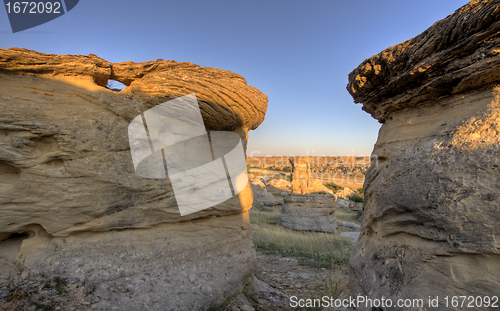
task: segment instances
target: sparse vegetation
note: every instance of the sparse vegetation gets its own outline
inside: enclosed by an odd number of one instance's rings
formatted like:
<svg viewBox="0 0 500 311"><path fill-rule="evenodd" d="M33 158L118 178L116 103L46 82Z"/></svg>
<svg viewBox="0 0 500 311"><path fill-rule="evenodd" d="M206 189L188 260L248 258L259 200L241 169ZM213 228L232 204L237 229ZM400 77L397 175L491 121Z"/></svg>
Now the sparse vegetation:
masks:
<svg viewBox="0 0 500 311"><path fill-rule="evenodd" d="M0 306L5 308L2 310L17 310L21 306L34 306L38 310L54 310L55 306L66 304L67 290L67 279L56 276L53 278L47 278L43 275L39 274L38 278L20 282L13 277L12 276L6 279L7 283L2 285L0 289L6 291L7 295L3 298L7 304L6 305L0 304Z"/></svg>
<svg viewBox="0 0 500 311"><path fill-rule="evenodd" d="M25 259L22 254L16 259L17 260L11 261L17 271L20 272L24 269L25 265L24 266L26 257Z"/></svg>
<svg viewBox="0 0 500 311"><path fill-rule="evenodd" d="M254 201L252 205L252 210L257 210L261 211L263 209L263 205L264 204L260 203Z"/></svg>
<svg viewBox="0 0 500 311"><path fill-rule="evenodd" d="M287 166L288 167L278 168L274 167L270 167L266 168L266 169L279 172L289 173L291 172L291 168Z"/></svg>
<svg viewBox="0 0 500 311"><path fill-rule="evenodd" d="M259 226L253 232L255 246L267 253L278 253L289 256L297 256L302 257L300 263L316 267L331 267L335 265L347 263L352 251L353 245L348 239L336 234L319 234L315 232L307 232L295 231L278 225L279 213L271 213L251 210L250 215L251 223Z"/></svg>
<svg viewBox="0 0 500 311"><path fill-rule="evenodd" d="M258 250L269 255L276 254L286 258L293 257L299 265L306 266L316 277L312 283L305 285L308 281L301 279L297 280L298 284L296 288L289 282L275 284L272 277L269 284L289 294L288 289L294 295L301 291L301 297L314 299L324 296L338 298L346 289L348 280L347 275L347 264L353 248L353 243L339 234L322 233L292 230L279 225L279 212L266 212L251 208L250 215L254 240L254 244ZM267 274L257 269L256 276L266 281L266 276L271 272L267 267ZM353 221L357 214L344 212L342 213L349 221ZM296 310L318 311L323 309L303 307ZM272 274L284 273L273 270Z"/></svg>
<svg viewBox="0 0 500 311"><path fill-rule="evenodd" d="M331 182L329 183L324 184L326 187L335 191L341 190L342 188L342 187L334 183Z"/></svg>
<svg viewBox="0 0 500 311"><path fill-rule="evenodd" d="M348 199L356 203L363 203L363 196L357 193L355 193L351 194L348 198L350 198Z"/></svg>
<svg viewBox="0 0 500 311"><path fill-rule="evenodd" d="M92 298L92 293L95 288L91 285L92 291L89 296L82 294L89 292L89 285L72 283L68 286L68 280L59 276L49 277L41 273L35 275L23 266L21 271L17 272L17 267L12 267L12 272L8 278L4 279L0 283L0 293L4 293L0 301L0 310L10 311L17 310L57 310L78 309L85 305L89 305ZM28 272L28 278L20 276ZM71 297L67 294L71 291Z"/></svg>
<svg viewBox="0 0 500 311"><path fill-rule="evenodd" d="M335 299L339 298L342 292L342 288L346 288L348 283L347 274L347 269L338 266L334 268L335 272L331 275L319 281L321 284L319 293L314 293L310 292L308 296L303 298L313 300L325 296ZM320 311L324 309L321 307L299 307L298 310L311 311Z"/></svg>
<svg viewBox="0 0 500 311"><path fill-rule="evenodd" d="M271 178L273 179L282 180L291 181L291 177L290 175L286 175L276 174Z"/></svg>
<svg viewBox="0 0 500 311"><path fill-rule="evenodd" d="M337 209L335 212L335 217L336 215L337 220L343 221L352 222L359 224L357 221L357 219L361 216L362 212L353 213L349 213L341 209Z"/></svg>
<svg viewBox="0 0 500 311"><path fill-rule="evenodd" d="M66 288L67 286L67 278L62 278L58 276L56 276L52 279L54 283L54 287L61 295L67 294Z"/></svg>
<svg viewBox="0 0 500 311"><path fill-rule="evenodd" d="M273 193L273 196L278 199L282 199L285 197L283 195L279 194Z"/></svg>

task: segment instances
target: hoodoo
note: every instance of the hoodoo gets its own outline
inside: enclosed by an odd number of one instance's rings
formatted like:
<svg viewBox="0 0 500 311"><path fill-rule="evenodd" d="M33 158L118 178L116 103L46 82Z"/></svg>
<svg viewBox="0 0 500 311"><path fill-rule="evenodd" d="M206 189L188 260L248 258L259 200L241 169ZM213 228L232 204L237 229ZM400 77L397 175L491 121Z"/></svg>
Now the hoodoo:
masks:
<svg viewBox="0 0 500 311"><path fill-rule="evenodd" d="M229 71L200 67L194 64L160 60L143 63L111 63L94 55L83 56L43 54L23 49L12 48L8 50L0 49L0 213L0 254L8 261L20 258L31 271L92 285L97 298L92 306L108 310L205 310L241 290L252 278L256 259L247 211L251 206L253 198L249 183L238 195L207 209L181 217L170 179L141 177L135 172L129 144L128 127L131 121L142 113L171 99L194 93L207 131L231 131L239 134L245 148L248 131L257 127L264 119L267 106L267 96L246 83L244 78ZM105 88L109 80L117 80L128 86L123 91L115 92Z"/></svg>
<svg viewBox="0 0 500 311"><path fill-rule="evenodd" d="M452 296L478 297L497 296L500 291L500 51L500 1L472 1L451 15L437 22L417 37L387 49L365 61L349 75L348 89L356 103L363 103L363 109L383 124L372 154L373 162L367 173L364 187L365 199L361 235L350 259L352 296L360 295L375 299L421 299L425 302L420 310L436 310L427 301L439 297L439 310L457 310L451 303ZM416 310L415 306L404 308L380 308L379 310ZM357 310L373 310L365 305ZM474 302L473 307L485 308L485 303L481 306Z"/></svg>

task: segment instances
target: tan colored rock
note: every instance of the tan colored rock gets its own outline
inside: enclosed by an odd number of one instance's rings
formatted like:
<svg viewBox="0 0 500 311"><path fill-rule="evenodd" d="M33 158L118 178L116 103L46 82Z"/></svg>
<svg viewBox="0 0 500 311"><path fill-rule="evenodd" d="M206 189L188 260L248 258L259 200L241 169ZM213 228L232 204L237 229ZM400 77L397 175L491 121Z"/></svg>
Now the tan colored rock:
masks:
<svg viewBox="0 0 500 311"><path fill-rule="evenodd" d="M282 226L297 230L327 232L331 233L336 232L337 228L335 213L335 197L327 192L318 192L320 193L306 194L292 194L284 197L284 201L279 218L280 224Z"/></svg>
<svg viewBox="0 0 500 311"><path fill-rule="evenodd" d="M363 103L363 109L382 122L394 111L407 108L435 105L437 101L445 99L451 95L463 93L497 83L500 79L500 60L498 47L500 39L497 34L500 29L499 19L500 9L498 1L484 1L474 0L446 18L437 22L421 34L407 41L389 48L366 60L350 73L347 89L353 97L356 103Z"/></svg>
<svg viewBox="0 0 500 311"><path fill-rule="evenodd" d="M340 190L334 193L335 197L338 199L349 200L349 197L352 195L356 193L353 189L346 187L345 187Z"/></svg>
<svg viewBox="0 0 500 311"><path fill-rule="evenodd" d="M276 200L275 199L268 201L264 201L262 202L263 206L262 209L265 211L281 213L282 207L284 203L282 200Z"/></svg>
<svg viewBox="0 0 500 311"><path fill-rule="evenodd" d="M364 109L383 122L372 156L376 158L367 172L364 189L365 199L361 233L350 260L352 295L361 295L369 298L410 299L424 299L425 303L421 310L435 310L426 303L429 296L441 298L440 310L455 310L454 306L443 304L444 297L463 296L497 296L500 291L500 229L499 225L500 187L500 86L500 58L497 52L499 42L500 10L499 1L472 1L452 15L436 23L423 33L413 39L388 49L366 61L349 76L349 87L356 101L364 103ZM401 308L398 310L414 310L414 308ZM366 306L357 310L371 310Z"/></svg>
<svg viewBox="0 0 500 311"><path fill-rule="evenodd" d="M321 180L315 178L311 171L311 160L315 160L310 157L300 156L302 157L293 157L288 159L291 169L292 167L291 180L291 192L297 194L303 194L319 192L327 192L332 193L332 191L328 188L322 184Z"/></svg>
<svg viewBox="0 0 500 311"><path fill-rule="evenodd" d="M311 173L311 169L309 161L310 161L308 157L300 157L297 159L289 159L290 164L292 172L291 175L292 193L299 194L310 193L309 189L310 185Z"/></svg>
<svg viewBox="0 0 500 311"><path fill-rule="evenodd" d="M327 192L331 194L334 194L333 190L327 187L323 184L321 180L315 179L311 179L310 182L309 190L311 193L320 192Z"/></svg>
<svg viewBox="0 0 500 311"><path fill-rule="evenodd" d="M300 157L297 159L289 159L292 169L292 179L291 184L292 192L288 195L284 197L284 203L279 217L280 225L297 230L301 230L327 232L335 232L337 228L335 214L335 197L330 192L322 190L324 186L315 182L311 177L311 171L309 161L309 157Z"/></svg>
<svg viewBox="0 0 500 311"><path fill-rule="evenodd" d="M262 178L249 174L248 176L249 180L252 190L254 198L254 202L262 203L264 201L271 201L275 199L273 195L271 193L267 192L266 186L262 180Z"/></svg>
<svg viewBox="0 0 500 311"><path fill-rule="evenodd" d="M112 306L124 310L154 309L171 310L204 310L240 290L252 278L255 258L247 211L253 200L250 184L238 195L211 208L181 217L169 179L144 179L135 173L130 151L127 128L133 118L157 104L179 96L196 93L207 130L234 131L241 136L245 146L248 132L263 121L268 97L246 83L242 77L227 71L170 61L113 64L94 56L49 55L23 49L0 50L0 208L0 256L12 259L21 255L25 257L25 263L32 271L84 280L96 284L96 293L103 299L96 305L110 311ZM118 93L104 88L109 79L116 79L130 86ZM128 291L114 290L126 286Z"/></svg>
<svg viewBox="0 0 500 311"><path fill-rule="evenodd" d="M278 189L282 191L290 191L291 186L291 182L288 181L283 179L273 179L268 182L268 187L270 186Z"/></svg>

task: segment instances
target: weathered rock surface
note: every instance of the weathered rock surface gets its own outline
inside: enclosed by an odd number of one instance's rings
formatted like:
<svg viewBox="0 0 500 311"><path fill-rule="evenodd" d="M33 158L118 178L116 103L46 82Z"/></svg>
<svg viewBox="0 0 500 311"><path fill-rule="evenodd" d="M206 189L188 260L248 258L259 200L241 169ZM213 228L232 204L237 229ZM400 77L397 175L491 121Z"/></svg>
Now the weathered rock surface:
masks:
<svg viewBox="0 0 500 311"><path fill-rule="evenodd" d="M255 88L247 85L245 79L241 76L232 72L213 68L201 67L191 63L159 60L142 63L126 62L113 64L92 54L87 56L79 55L59 55L39 53L24 49L12 48L7 50L1 49L0 71L38 75L49 76L89 77L99 86L106 86L109 79L116 80L128 86L124 91L124 95L132 95L134 99L141 101L145 108L149 108L170 99L189 94L195 93L201 109L205 125L212 130L230 130L235 131L241 128L246 131L257 128L263 122L267 106L267 96ZM123 111L119 115L123 117L134 117Z"/></svg>
<svg viewBox="0 0 500 311"><path fill-rule="evenodd" d="M267 190L262 188L257 185L252 184L252 188L254 195L254 202L258 202L261 203L264 201L270 201L275 200L274 194L267 192Z"/></svg>
<svg viewBox="0 0 500 311"><path fill-rule="evenodd" d="M0 256L11 260L22 254L26 265L35 272L81 279L96 285L96 292L102 299L96 306L109 310L116 308L124 310L204 310L240 290L253 276L255 257L247 212L253 199L249 183L239 195L208 209L184 216L180 215L169 179L147 179L136 175L132 161L127 130L130 121L141 113L158 104L179 96L196 93L207 130L235 131L246 142L248 130L255 128L263 121L268 97L246 83L242 77L227 71L170 61L113 64L94 56L51 55L15 48L9 50L0 49L0 229ZM129 87L118 93L104 88L109 78L125 83Z"/></svg>
<svg viewBox="0 0 500 311"><path fill-rule="evenodd" d="M311 176L311 167L309 161L309 157L301 157L297 159L288 159L292 170L291 175L291 183L292 193L296 194L300 194L311 193L309 189L312 177Z"/></svg>
<svg viewBox="0 0 500 311"><path fill-rule="evenodd" d="M291 183L290 182L283 179L273 179L268 182L267 187L268 188L270 192L278 194L284 191L290 191L291 185Z"/></svg>
<svg viewBox="0 0 500 311"><path fill-rule="evenodd" d="M250 183L251 183L256 186L260 187L264 192L266 187L266 186L263 180L263 178L254 176L254 175L249 174L248 176Z"/></svg>
<svg viewBox="0 0 500 311"><path fill-rule="evenodd" d="M289 159L292 169L292 178L291 182L292 188L292 193L284 197L284 203L279 217L280 225L297 230L302 230L326 232L336 232L337 228L335 214L335 196L326 191L318 191L317 187L309 187L316 184L311 183L311 172L308 157L303 157L298 160Z"/></svg>
<svg viewBox="0 0 500 311"><path fill-rule="evenodd" d="M421 34L407 41L389 48L366 60L349 74L349 83L347 88L357 103L363 103L363 109L382 122L393 112L402 109L432 105L451 95L463 93L497 83L500 79L499 35L500 25L498 21L500 14L500 7L498 1L481 1L475 0L444 19L437 22Z"/></svg>
<svg viewBox="0 0 500 311"><path fill-rule="evenodd" d="M367 172L364 189L365 199L361 233L350 260L352 295L363 295L369 298L416 299L440 298L439 310L455 310L452 306L445 307L443 300L445 296L497 296L500 291L500 212L500 88L495 84L500 83L500 57L498 53L500 22L500 1L472 1L452 15L436 23L423 33L413 39L388 49L366 61L349 76L349 89L356 101L364 104L364 109L383 122L373 154L377 158ZM421 310L435 310L426 303ZM397 310L415 310L410 307Z"/></svg>
<svg viewBox="0 0 500 311"><path fill-rule="evenodd" d="M282 209L284 202L280 200L273 200L271 201L263 201L263 210L266 211L276 212L280 213Z"/></svg>
<svg viewBox="0 0 500 311"><path fill-rule="evenodd" d="M348 200L341 198L337 198L336 203L336 207L339 208L347 208L351 205L350 204L349 200Z"/></svg>
<svg viewBox="0 0 500 311"><path fill-rule="evenodd" d="M346 187L345 187L340 190L339 190L334 193L335 197L339 200L340 199L344 201L349 201L349 197L354 194L356 193L353 189Z"/></svg>
<svg viewBox="0 0 500 311"><path fill-rule="evenodd" d="M315 231L322 232L336 232L337 228L335 213L335 200L334 196L328 193L314 193L316 194L300 195L296 195L294 194L284 197L284 203L279 217L280 225L297 230Z"/></svg>
<svg viewBox="0 0 500 311"><path fill-rule="evenodd" d="M249 180L252 188L254 199L254 203L259 203L263 205L262 208L266 211L280 212L283 201L275 199L277 198L271 193L267 191L268 187L263 182L261 178L258 178L252 175L249 175Z"/></svg>

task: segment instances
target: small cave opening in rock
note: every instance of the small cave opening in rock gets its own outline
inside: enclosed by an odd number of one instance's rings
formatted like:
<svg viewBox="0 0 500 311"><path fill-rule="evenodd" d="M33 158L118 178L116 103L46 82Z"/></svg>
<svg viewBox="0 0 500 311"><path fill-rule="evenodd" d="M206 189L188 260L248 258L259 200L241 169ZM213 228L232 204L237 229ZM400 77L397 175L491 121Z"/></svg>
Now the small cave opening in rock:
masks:
<svg viewBox="0 0 500 311"><path fill-rule="evenodd" d="M6 238L2 239L2 241L9 240L14 240L21 239L21 240L29 237L29 235L25 233L14 233L12 234Z"/></svg>
<svg viewBox="0 0 500 311"><path fill-rule="evenodd" d="M20 249L22 243L25 239L29 238L29 233L6 233L0 232L0 254L6 259L12 261L16 259L16 256Z"/></svg>
<svg viewBox="0 0 500 311"><path fill-rule="evenodd" d="M109 79L106 85L106 88L112 91L119 92L126 88L127 86L124 84L116 80L113 80Z"/></svg>

